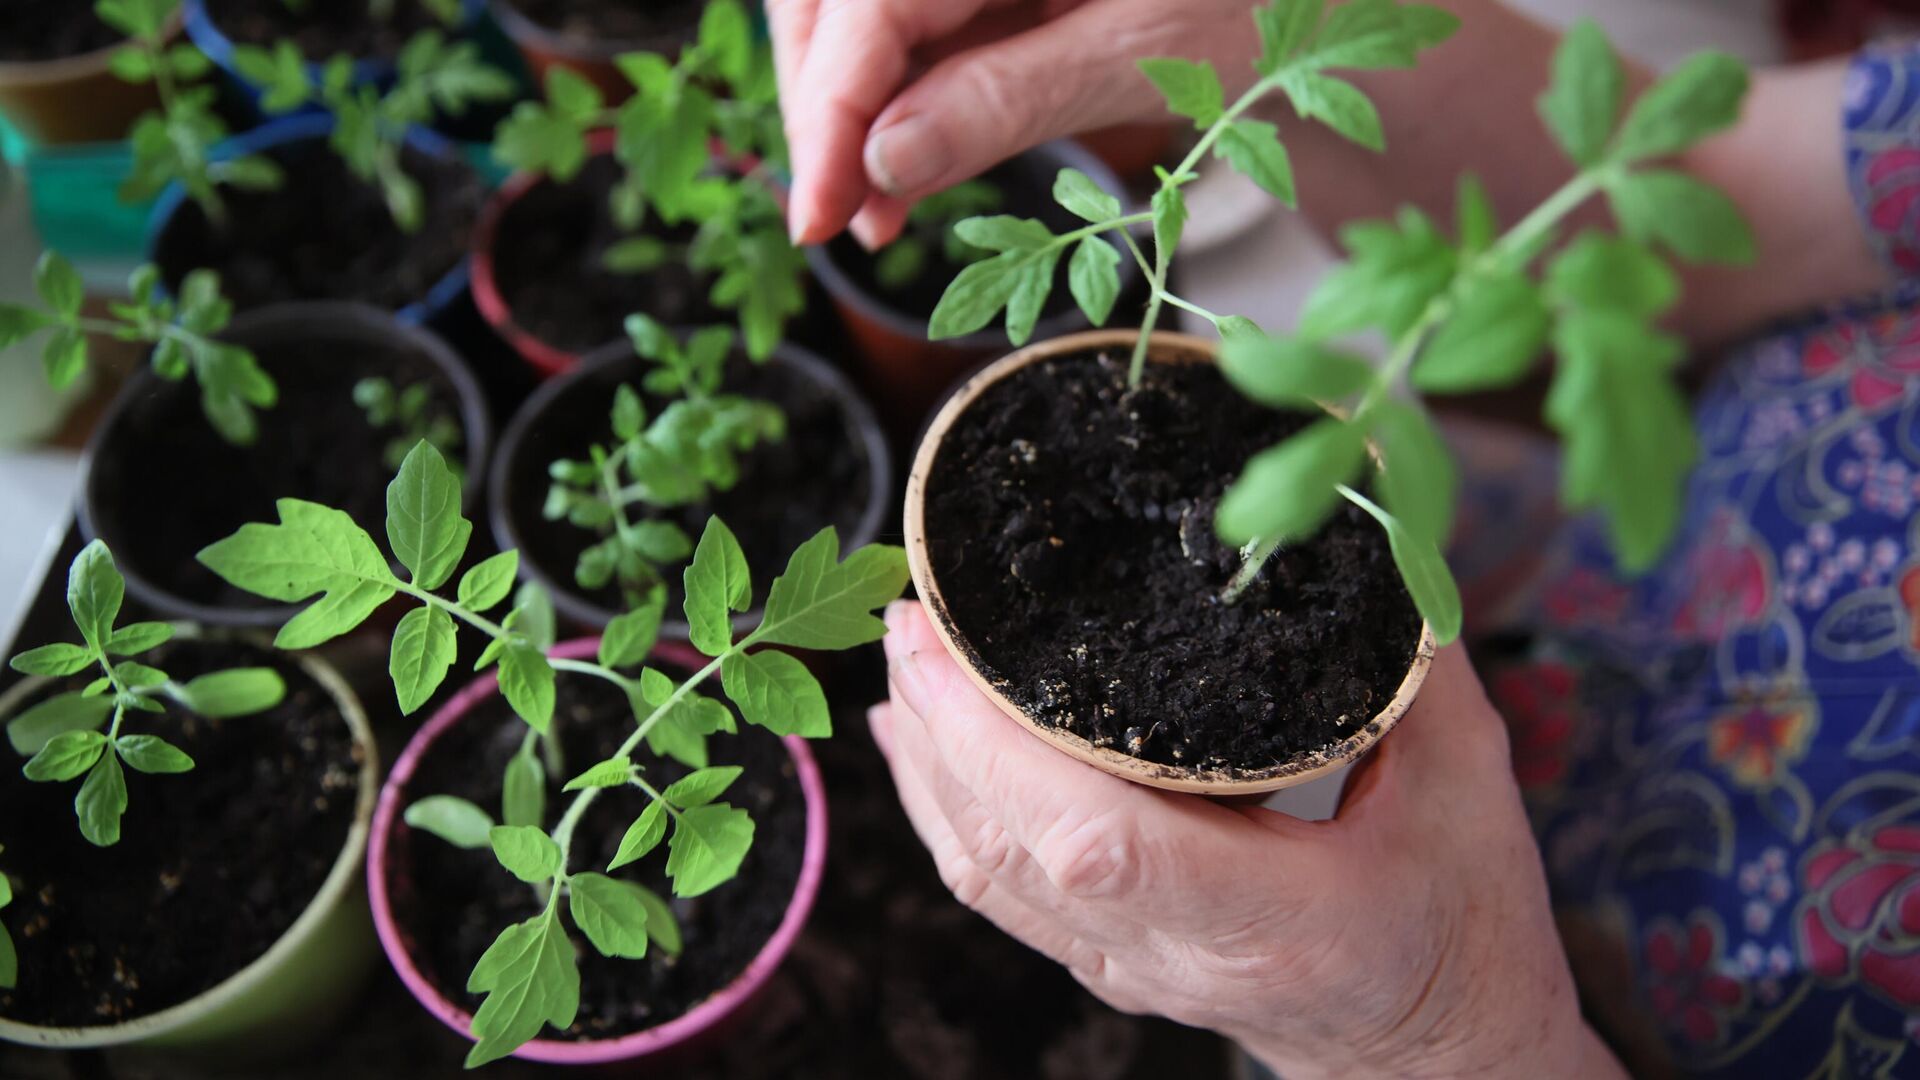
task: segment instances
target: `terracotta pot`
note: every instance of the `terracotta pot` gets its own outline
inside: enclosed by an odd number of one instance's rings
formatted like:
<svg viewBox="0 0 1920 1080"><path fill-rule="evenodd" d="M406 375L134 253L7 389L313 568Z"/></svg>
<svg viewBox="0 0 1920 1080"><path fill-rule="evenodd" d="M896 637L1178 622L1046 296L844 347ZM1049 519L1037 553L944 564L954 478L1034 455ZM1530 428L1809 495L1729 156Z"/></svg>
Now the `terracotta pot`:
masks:
<svg viewBox="0 0 1920 1080"><path fill-rule="evenodd" d="M126 556L140 547L139 523L124 520L117 512L121 502L114 461L165 449L135 437L125 422L130 409L143 397L165 391L192 391L192 387L166 383L144 367L128 380L93 433L80 472L79 527L85 537L102 539L118 554L128 593L163 616L211 626L275 628L289 620L305 604L225 607L204 604L179 596L146 575ZM271 305L238 315L219 338L263 351L278 343L318 340L337 341L343 350L396 339L426 358L452 386L458 399L467 468L463 500L467 507L477 506L492 436L491 420L480 387L462 359L440 337L421 327L401 325L393 316L365 304L331 301ZM278 417L278 422L297 423L298 417ZM350 393L351 385L343 381L340 393ZM270 411L263 422L275 422Z"/></svg>
<svg viewBox="0 0 1920 1080"><path fill-rule="evenodd" d="M119 141L142 112L159 107L157 92L152 82L138 84L124 81L109 70L110 57L125 44L118 44L74 57L32 62L0 62L0 113L29 140L45 145ZM169 18L167 38L177 37L182 21L177 11Z"/></svg>
<svg viewBox="0 0 1920 1080"><path fill-rule="evenodd" d="M1174 126L1166 121L1158 120L1116 125L1079 134L1073 139L1098 157L1120 177L1130 180L1149 174L1152 168L1164 159L1173 141Z"/></svg>
<svg viewBox="0 0 1920 1080"><path fill-rule="evenodd" d="M864 377L890 418L909 421L925 414L958 379L982 362L1006 351L1008 338L1000 321L967 336L939 341L927 339L927 315L905 312L861 285L839 263L830 245L806 248L809 267L829 293L860 354ZM1042 197L1051 202L1051 179L1061 168L1072 167L1086 174L1105 190L1125 201L1125 189L1118 177L1095 155L1071 140L1060 140L1026 151L1047 181ZM1032 340L1043 341L1088 328L1089 323L1077 305L1070 303L1055 314L1042 318L1035 327ZM1138 282L1138 270L1132 259L1123 257L1118 265L1122 297ZM1055 280L1055 296L1066 295L1065 280Z"/></svg>
<svg viewBox="0 0 1920 1080"><path fill-rule="evenodd" d="M507 0L490 0L489 8L496 22L519 50L536 85L543 86L548 69L558 66L582 76L599 89L609 105L616 105L633 95L634 85L616 68L615 57L637 51L655 52L672 57L695 38L698 25L687 27L685 34L671 34L649 39L621 40L590 39L560 34L531 20Z"/></svg>
<svg viewBox="0 0 1920 1080"><path fill-rule="evenodd" d="M1129 351L1137 337L1136 330L1104 330L1075 334L1029 346L992 363L960 387L933 418L911 464L907 485L904 530L912 581L945 648L989 700L1039 738L1060 751L1121 778L1157 788L1220 797L1255 795L1305 783L1352 763L1379 741L1407 711L1428 671L1437 645L1430 626L1424 624L1407 673L1392 700L1356 733L1334 745L1266 769L1233 773L1150 762L1093 744L1082 737L1037 722L1002 694L969 658L974 651L964 646L965 630L954 623L932 569L925 518L926 485L947 432L986 389L1024 367L1050 358L1103 348ZM1148 358L1154 363L1214 363L1217 344L1208 340L1165 331L1155 333Z"/></svg>
<svg viewBox="0 0 1920 1080"><path fill-rule="evenodd" d="M312 1043L349 1007L373 960L373 939L361 876L380 773L376 745L359 700L338 672L311 653L283 654L319 684L338 707L362 755L354 820L341 850L319 890L286 932L258 958L205 992L175 1006L121 1024L75 1028L39 1027L0 1018L0 1041L69 1050L133 1044L224 1066L262 1061ZM0 696L0 719L5 718L49 680L30 677ZM258 647L273 651L263 639Z"/></svg>
<svg viewBox="0 0 1920 1080"><path fill-rule="evenodd" d="M819 770L804 740L791 735L782 740L791 754L807 810L802 865L794 893L776 930L750 963L729 984L680 1017L659 1026L611 1040L581 1041L534 1039L513 1054L525 1060L568 1065L628 1064L693 1052L710 1043L768 982L796 941L810 913L821 885L827 853L827 797ZM496 676L490 673L474 681L439 709L411 740L394 765L378 800L368 852L368 878L374 924L384 952L410 993L434 1017L461 1036L470 1038L471 1013L447 1000L420 971L408 950L408 940L393 915L391 896L393 867L388 858L393 831L401 827L409 782L436 741L481 702L498 692ZM681 642L664 641L653 652L654 659L692 672L705 664L705 659ZM573 660L596 656L598 639L577 639L556 645L550 655Z"/></svg>
<svg viewBox="0 0 1920 1080"><path fill-rule="evenodd" d="M543 383L525 402L506 426L488 481L491 522L497 546L522 551L521 574L545 587L559 613L579 624L600 629L619 613L582 594L572 579L572 567L545 567L527 554L526 531L546 521L536 518L549 481L548 464L555 450L542 430L548 415L560 404L588 394L610 408L615 388L625 382L637 383L647 367L623 340L595 351L566 375ZM848 423L847 439L865 452L870 472L868 500L853 531L841 538L843 551L851 551L879 538L893 494L894 468L891 450L872 409L844 375L820 358L793 345L783 342L767 362L787 366L820 387L837 402ZM758 626L761 614L759 606L733 617L735 634L745 634ZM687 626L671 608L661 632L668 637L685 637ZM752 567L763 580L784 567ZM538 494L530 500L519 494L527 485L537 485ZM528 519L522 507L532 507L535 519ZM780 492L768 492L767 498L781 498Z"/></svg>

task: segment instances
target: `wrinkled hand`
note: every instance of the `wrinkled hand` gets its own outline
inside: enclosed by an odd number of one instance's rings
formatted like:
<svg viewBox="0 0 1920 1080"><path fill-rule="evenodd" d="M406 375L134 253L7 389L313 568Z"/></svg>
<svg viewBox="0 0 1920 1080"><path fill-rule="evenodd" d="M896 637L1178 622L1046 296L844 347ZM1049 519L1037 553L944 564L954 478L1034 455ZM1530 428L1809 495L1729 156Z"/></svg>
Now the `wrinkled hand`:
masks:
<svg viewBox="0 0 1920 1080"><path fill-rule="evenodd" d="M1123 1011L1155 1013L1232 1036L1290 1079L1326 1075L1614 1076L1619 1069L1580 1018L1569 972L1550 914L1543 872L1510 769L1506 735L1460 648L1442 649L1413 709L1355 773L1336 821L1306 822L1260 808L1235 807L1133 785L1069 758L1029 735L980 693L943 649L919 604L900 602L888 610L891 699L869 715L908 814L954 895L1006 931L1064 965L1091 991Z"/></svg>
<svg viewBox="0 0 1920 1080"><path fill-rule="evenodd" d="M1231 95L1252 84L1259 43L1250 18L1251 0L767 0L794 172L789 222L797 243L822 243L852 222L855 237L872 249L897 236L910 201L976 175L1006 157L1053 137L1138 119L1165 117L1162 100L1134 65L1141 57L1172 56L1214 61Z"/></svg>

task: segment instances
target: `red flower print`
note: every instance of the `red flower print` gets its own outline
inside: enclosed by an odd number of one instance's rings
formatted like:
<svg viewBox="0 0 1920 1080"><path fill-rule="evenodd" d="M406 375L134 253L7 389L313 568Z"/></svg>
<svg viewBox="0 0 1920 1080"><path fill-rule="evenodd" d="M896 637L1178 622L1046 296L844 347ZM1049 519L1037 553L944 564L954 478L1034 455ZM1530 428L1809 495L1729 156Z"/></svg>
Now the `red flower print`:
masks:
<svg viewBox="0 0 1920 1080"><path fill-rule="evenodd" d="M1654 1012L1663 1024L1679 1031L1692 1043L1711 1046L1725 1040L1729 1018L1745 1003L1746 989L1737 979L1719 973L1723 948L1718 925L1704 913L1695 913L1684 928L1670 919L1657 920L1647 933L1643 960L1649 1000Z"/></svg>
<svg viewBox="0 0 1920 1080"><path fill-rule="evenodd" d="M1901 1009L1920 1012L1920 908L1920 825L1884 825L1862 841L1824 841L1807 856L1802 866L1805 894L1794 920L1801 959L1813 974L1828 980L1859 981Z"/></svg>
<svg viewBox="0 0 1920 1080"><path fill-rule="evenodd" d="M1629 588L1588 567L1576 567L1546 584L1541 602L1546 615L1554 624L1562 626L1591 625L1612 625L1618 621L1630 596Z"/></svg>
<svg viewBox="0 0 1920 1080"><path fill-rule="evenodd" d="M1568 771L1573 736L1578 722L1578 677L1574 668L1554 661L1506 667L1495 674L1490 685L1491 699L1508 723L1515 775L1523 790L1549 787L1563 779Z"/></svg>
<svg viewBox="0 0 1920 1080"><path fill-rule="evenodd" d="M1769 604L1768 576L1765 561L1737 515L1724 509L1714 513L1702 540L1687 556L1687 580L1691 583L1689 593L1674 619L1674 631L1687 640L1711 642L1720 640L1728 631L1758 623Z"/></svg>
<svg viewBox="0 0 1920 1080"><path fill-rule="evenodd" d="M1815 728L1812 706L1803 696L1784 689L1745 700L1708 723L1706 747L1709 759L1729 772L1736 781L1748 787L1762 788L1771 786L1786 767L1801 758Z"/></svg>
<svg viewBox="0 0 1920 1080"><path fill-rule="evenodd" d="M1898 267L1909 271L1920 269L1920 254L1909 244L1896 241L1914 234L1915 203L1920 203L1920 150L1902 146L1879 152L1866 165L1864 175L1868 192L1867 214L1874 231L1895 241L1889 254Z"/></svg>

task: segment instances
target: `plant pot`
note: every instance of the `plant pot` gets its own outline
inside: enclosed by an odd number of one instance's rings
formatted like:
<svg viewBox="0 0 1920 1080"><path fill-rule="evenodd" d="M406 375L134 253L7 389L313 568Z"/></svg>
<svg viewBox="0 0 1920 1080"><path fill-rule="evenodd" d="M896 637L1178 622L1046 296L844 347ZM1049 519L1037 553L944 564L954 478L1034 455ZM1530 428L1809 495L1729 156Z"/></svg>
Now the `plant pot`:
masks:
<svg viewBox="0 0 1920 1080"><path fill-rule="evenodd" d="M86 857L112 861L115 876L44 882L44 888L84 891L96 947L117 959L138 936L164 930L178 951L164 956L168 976L191 955L204 966L220 943L191 940L196 934L238 937L257 922L253 912L264 903L255 893L286 881L276 851L257 850L261 828L272 827L290 848L307 836L343 836L335 855L307 868L322 878L309 901L288 900L298 913L262 952L176 1004L113 1022L70 1026L31 1024L0 1016L0 1040L67 1050L135 1044L229 1067L285 1055L325 1034L329 1024L351 1006L376 954L361 873L380 772L375 745L357 697L332 668L312 655L276 652L263 640L226 634L195 639L189 632L155 653L153 659L181 677L193 673L195 652L210 645L222 656L278 667L289 681L289 700L266 713L222 722L199 721L204 735L197 744L165 731L195 755L203 772L153 778L129 772L130 806L121 843L110 849L94 849L81 838L69 812L56 820L45 806L29 837L0 825L16 884L14 904L1 913L17 944L24 941L23 913L43 886L20 880L22 858L57 843L48 836L70 836ZM195 864L186 860L224 842L259 868L234 872L232 903L214 909L173 900L192 891ZM166 842L147 827L170 814L192 814L191 840L175 850L181 862L140 861L149 847ZM104 915L115 902L98 893L138 894L160 921L184 908L183 925L141 926L147 907L126 914L123 938L110 936L122 924ZM348 730L343 734L289 730L317 707L316 696L328 699ZM59 681L32 677L0 696L0 717L8 716ZM257 800L273 820L222 812L266 784L272 793ZM248 761L278 758L294 773L255 770L246 792L219 780L236 776L245 784ZM15 792L14 799L71 800L73 786L20 783L46 792ZM346 814L336 787L344 778L358 785ZM141 712L135 730L157 731L162 718ZM230 740L226 759L209 761L204 753L221 740ZM21 979L33 975L23 944ZM332 751L312 749L319 738L329 739ZM172 886L147 878L177 876ZM95 972L102 980L115 980L116 972Z"/></svg>
<svg viewBox="0 0 1920 1080"><path fill-rule="evenodd" d="M811 910L821 884L827 849L827 800L818 769L803 739L782 738L804 812L804 822L757 820L756 850L781 838L767 836L783 826L800 850L794 883L783 907L767 906L763 922L776 922L756 950L752 941L735 943L731 950L748 958L708 995L669 1021L613 1038L573 1041L544 1037L526 1043L514 1055L526 1060L568 1065L659 1064L693 1054L716 1039L772 976L797 938ZM428 946L409 933L405 913L413 897L414 843L440 845L438 838L417 837L401 818L411 798L438 790L423 779L434 767L435 749L472 734L471 724L497 719L510 746L518 746L522 727L498 698L496 678L489 672L454 696L416 733L395 764L378 801L368 856L368 872L374 922L383 950L408 990L437 1019L466 1038L471 1027L470 1001L454 1002L427 974ZM684 644L666 641L656 648L653 660L668 667L694 671L705 661ZM590 658L596 654L597 640L566 641L551 652L555 657ZM622 987L638 986L653 959L607 961L634 975ZM522 889L496 865L483 865L488 888ZM750 854L741 878L708 895L718 902L726 890L747 887L757 854ZM486 852L455 852L449 847L441 855L493 862ZM715 743L734 750L747 737L773 738L758 732ZM598 686L593 680L563 674L560 687L564 696L571 681ZM575 839L592 844L590 813ZM549 791L548 809L556 816L566 804ZM462 759L461 772L482 775L486 770ZM446 887L447 877L435 876L427 887ZM582 1002L599 996L583 984ZM690 940L683 964L700 942ZM589 950L581 958L590 963L600 959ZM651 864L643 863L624 871L623 877ZM577 708L560 715L584 716Z"/></svg>
<svg viewBox="0 0 1920 1080"><path fill-rule="evenodd" d="M659 18L650 19L640 11L648 5L610 4L607 14L620 22L595 26L599 16L581 9L592 9L595 4L572 2L566 14L583 20L578 30L560 29L538 22L523 11L533 5L511 0L490 0L488 6L496 21L522 55L536 84L544 85L548 69L559 67L580 75L600 90L609 105L616 105L632 95L634 87L618 69L614 61L622 54L644 50L675 58L682 47L695 40L704 3L700 0L666 0L651 6L667 10Z"/></svg>
<svg viewBox="0 0 1920 1080"><path fill-rule="evenodd" d="M688 537L697 539L709 513L719 513L740 539L763 598L765 582L784 568L787 553L827 524L838 527L845 552L878 539L893 492L891 451L872 411L844 375L812 354L784 342L764 365L749 365L736 356L727 385L761 388L788 413L789 431L784 443L765 444L744 458L738 486L702 505L676 512ZM580 625L602 628L623 608L616 589L588 595L575 584L573 570L579 552L600 538L596 532L542 518L551 460L585 460L590 444L613 442L608 415L616 388L623 383L638 385L646 366L624 341L595 352L570 373L539 386L507 425L489 479L490 518L497 545L521 551L520 572L549 591L559 612ZM665 636L684 636L677 570L670 573ZM733 617L737 634L756 627L760 618L759 607Z"/></svg>
<svg viewBox="0 0 1920 1080"><path fill-rule="evenodd" d="M269 602L231 587L193 560L199 549L253 521L276 521L275 499L299 497L345 509L374 536L384 536L385 490L395 470L385 456L396 429L372 430L351 394L357 379L384 375L400 387L428 381L440 415L450 414L463 428L462 456L467 466L464 501L476 506L492 434L484 399L463 361L437 335L364 305L321 301L267 307L237 316L220 338L249 347L280 386L280 404L260 413L260 440L252 447L233 447L214 431L201 413L197 387L189 381L170 384L145 368L128 381L96 429L81 466L79 515L82 532L112 547L132 596L166 616L217 626L278 627L299 607Z"/></svg>
<svg viewBox="0 0 1920 1080"><path fill-rule="evenodd" d="M327 47L330 42L317 27L310 30L314 39L304 42L291 27L279 28L271 36L251 35L245 44L269 47L280 38L292 39L308 58L309 79L319 82L326 60L337 52L354 52L352 83L386 88L396 76L395 59L407 39L417 30L431 28L460 37L470 32L484 12L484 0L463 0L460 24L449 29L418 7L410 7L411 0L396 7L396 19L408 19L391 34L392 39L374 44L372 52ZM261 90L238 71L233 60L236 42L220 24L219 0L186 0L183 6L186 35L233 83L244 91L249 103L257 105ZM321 10L323 15L336 8L343 9L355 0L332 0ZM374 19L364 13L356 23L370 27ZM298 23L302 17L288 14L288 22Z"/></svg>
<svg viewBox="0 0 1920 1080"><path fill-rule="evenodd" d="M1342 509L1315 539L1280 552L1237 606L1216 599L1237 563L1236 553L1213 540L1211 500L1254 452L1307 421L1245 402L1213 370L1214 343L1176 333L1155 333L1147 387L1124 391L1124 366L1138 332L1115 330L1073 335L1016 351L975 375L938 411L917 451L907 484L905 536L914 584L945 647L994 704L1048 744L1106 772L1158 788L1223 797L1257 794L1303 783L1356 760L1393 727L1418 692L1436 645L1405 594L1378 527ZM984 506L1015 498L1035 506L1031 521L974 507L973 486L1004 486L1015 495L983 495ZM1265 761L1219 761L1212 750L1230 736L1254 739ZM1204 714L1207 724L1231 711L1234 726L1255 715L1253 734L1216 736L1188 721ZM1303 656L1280 643L1312 639L1323 652ZM1104 447L1104 431L1135 439L1135 449ZM1026 445L1000 443L1004 429L1033 433ZM1024 683L1019 663L1046 673ZM1271 747L1299 743L1283 756Z"/></svg>
<svg viewBox="0 0 1920 1080"><path fill-rule="evenodd" d="M117 40L78 55L35 61L0 61L0 115L33 142L44 145L118 141L123 138L139 114L159 106L157 92L152 83L137 84L124 81L110 71L110 58L125 42ZM169 19L168 38L178 34L180 20L177 13ZM91 13L91 5L75 5L73 10Z"/></svg>
<svg viewBox="0 0 1920 1080"><path fill-rule="evenodd" d="M707 298L712 279L697 275L679 258L646 273L622 275L602 268L601 256L608 246L627 235L612 221L607 195L620 170L612 155L615 137L611 130L600 130L589 135L590 159L577 176L562 185L541 174L514 174L489 198L473 231L472 288L475 306L489 326L543 378L569 371L588 353L626 340L623 325L626 316L639 311L670 327L734 323L736 316L713 306ZM693 225L666 227L651 219L643 231L673 243L686 243L694 233Z"/></svg>
<svg viewBox="0 0 1920 1080"><path fill-rule="evenodd" d="M1162 162L1173 142L1174 126L1163 119L1110 126L1082 133L1074 137L1075 141L1094 154L1117 175L1128 180L1150 174L1152 167Z"/></svg>
<svg viewBox="0 0 1920 1080"><path fill-rule="evenodd" d="M416 179L426 176L426 218L420 231L408 236L393 223L377 190L354 177L325 143L335 124L329 115L315 114L281 118L223 143L213 153L217 161L259 152L282 159L289 185L275 192L222 191L230 218L225 228L213 225L177 182L162 192L149 219L148 258L160 267L165 287L176 290L187 272L200 267L221 271L224 291L241 311L271 303L310 300L357 300L393 312L403 324L439 322L467 291L466 249L483 197L483 183L452 142L421 128L408 131L403 162Z"/></svg>
<svg viewBox="0 0 1920 1080"><path fill-rule="evenodd" d="M867 385L879 396L884 413L893 418L916 418L924 415L956 380L980 363L1005 351L1008 337L999 324L958 338L932 342L927 337L928 321L939 295L955 271L935 258L921 278L927 292L905 300L884 294L875 285L871 269L873 257L845 234L826 244L806 249L809 266L828 291L859 352ZM1038 146L986 173L985 179L998 183L1008 196L1003 212L1041 220L1058 233L1086 224L1052 202L1054 178L1062 167L1079 169L1106 191L1124 200L1126 192L1119 179L1093 154L1073 141L1062 140ZM1032 336L1041 342L1087 328L1089 324L1067 290L1063 258L1052 293ZM1119 262L1122 299L1139 281L1138 269L1129 257Z"/></svg>

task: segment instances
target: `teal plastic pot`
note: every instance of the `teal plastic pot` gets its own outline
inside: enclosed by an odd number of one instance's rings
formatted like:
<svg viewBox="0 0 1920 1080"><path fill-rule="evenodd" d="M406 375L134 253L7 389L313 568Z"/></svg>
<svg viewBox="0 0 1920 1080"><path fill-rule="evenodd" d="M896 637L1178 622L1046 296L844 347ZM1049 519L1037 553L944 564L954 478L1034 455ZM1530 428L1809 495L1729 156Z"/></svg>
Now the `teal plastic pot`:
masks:
<svg viewBox="0 0 1920 1080"><path fill-rule="evenodd" d="M320 890L284 935L252 962L202 994L164 1010L120 1024L82 1027L40 1027L0 1018L0 1040L50 1049L72 1050L135 1045L220 1065L243 1065L289 1054L321 1037L351 1004L379 954L362 879L367 839L380 782L380 770L373 736L358 698L334 668L310 654L287 655L333 699L362 753L354 822ZM0 718L8 717L50 680L31 677L0 696ZM265 638L250 638L268 649Z"/></svg>

